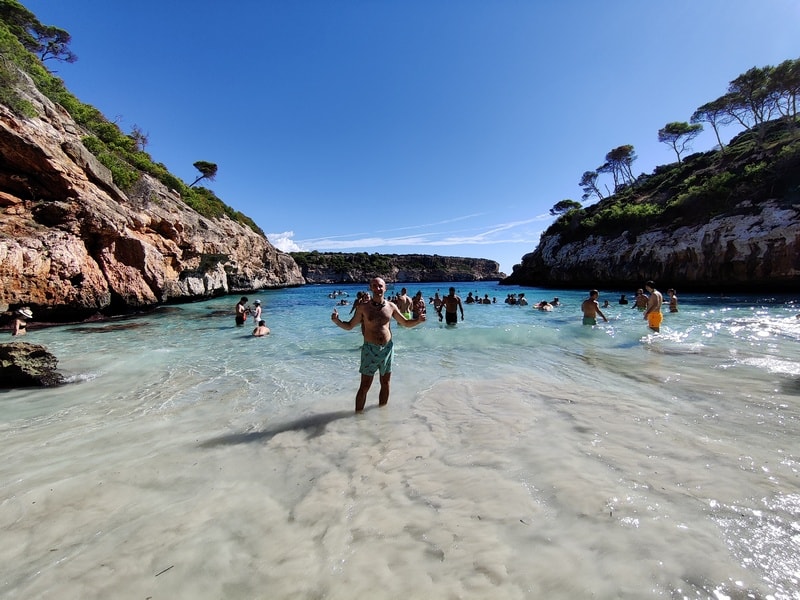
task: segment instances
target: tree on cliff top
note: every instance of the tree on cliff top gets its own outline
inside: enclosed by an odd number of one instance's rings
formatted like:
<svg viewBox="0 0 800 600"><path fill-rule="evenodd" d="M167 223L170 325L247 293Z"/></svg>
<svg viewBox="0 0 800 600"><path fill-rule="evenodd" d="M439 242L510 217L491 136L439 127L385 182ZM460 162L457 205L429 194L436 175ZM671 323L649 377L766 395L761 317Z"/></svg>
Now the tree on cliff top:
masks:
<svg viewBox="0 0 800 600"><path fill-rule="evenodd" d="M597 185L598 173L595 171L585 171L582 176L579 184L583 191L582 199L585 201L589 200L593 196L597 196L599 200L603 200L603 195Z"/></svg>
<svg viewBox="0 0 800 600"><path fill-rule="evenodd" d="M614 191L617 192L623 184L631 184L635 179L632 170L632 164L637 158L633 145L627 144L618 147L608 152L605 158L606 162L595 170L599 173L611 173L614 183Z"/></svg>
<svg viewBox="0 0 800 600"><path fill-rule="evenodd" d="M729 103L729 112L745 129L751 130L754 125L758 126L771 119L776 107L776 96L773 89L771 77L774 67L767 67L761 68L753 67L730 82L726 97Z"/></svg>
<svg viewBox="0 0 800 600"><path fill-rule="evenodd" d="M798 97L800 97L800 60L786 60L773 69L771 73L772 88L777 97L776 106L777 110L785 117L795 124L798 115L797 110Z"/></svg>
<svg viewBox="0 0 800 600"><path fill-rule="evenodd" d="M658 140L670 146L676 152L678 163L681 163L681 153L687 149L690 142L702 132L703 128L700 123L691 124L684 122L670 122L658 131Z"/></svg>
<svg viewBox="0 0 800 600"><path fill-rule="evenodd" d="M778 113L793 126L797 126L797 101L800 94L800 59L788 59L776 67L768 66L761 68L753 67L730 82L727 93L720 97L699 107L691 117L691 123L707 122L712 126L721 150L725 150L718 129L736 121L747 131L770 120Z"/></svg>
<svg viewBox="0 0 800 600"><path fill-rule="evenodd" d="M721 139L719 129L729 125L734 121L733 117L729 114L727 104L724 98L718 98L699 107L692 115L690 121L692 123L706 122L710 124L715 134L720 150L724 152L725 147Z"/></svg>
<svg viewBox="0 0 800 600"><path fill-rule="evenodd" d="M193 187L198 182L203 179L207 179L213 181L217 173L218 167L215 163L204 161L198 161L192 164L202 174L192 182L189 187Z"/></svg>
<svg viewBox="0 0 800 600"><path fill-rule="evenodd" d="M57 27L44 25L28 10L16 0L0 0L0 20L4 22L12 33L28 51L36 55L43 62L51 59L71 63L76 62L77 56L68 48L72 38L69 33Z"/></svg>
<svg viewBox="0 0 800 600"><path fill-rule="evenodd" d="M555 216L567 213L572 210L582 208L582 204L578 202L571 199L565 199L556 203L549 211L552 216Z"/></svg>

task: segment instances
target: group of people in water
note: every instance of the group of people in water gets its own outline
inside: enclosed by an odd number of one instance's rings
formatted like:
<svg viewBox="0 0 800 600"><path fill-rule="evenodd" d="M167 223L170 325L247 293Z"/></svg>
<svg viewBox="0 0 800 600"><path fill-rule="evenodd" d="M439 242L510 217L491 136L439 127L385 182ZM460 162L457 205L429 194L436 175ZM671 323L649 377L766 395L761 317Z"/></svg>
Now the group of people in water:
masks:
<svg viewBox="0 0 800 600"><path fill-rule="evenodd" d="M656 289L654 281L648 281L643 288L637 290L632 308L642 311L644 320L648 321L648 327L655 332L659 332L663 317L662 311L663 297L662 293ZM598 314L605 322L609 322L601 309L598 302L599 290L591 290L588 298L583 301L581 307L583 314L583 325L596 325ZM669 297L669 311L673 313L678 312L678 298L675 290L671 287L668 291ZM619 305L626 305L630 303L623 293L619 300ZM604 302L603 309L610 306L608 299Z"/></svg>
<svg viewBox="0 0 800 600"><path fill-rule="evenodd" d="M413 296L409 296L407 288L403 287L399 293L392 296L386 296L387 300L395 304L400 312L408 319L414 319L427 314L427 304L431 304L436 312L440 321L444 320L449 324L455 324L460 310L461 320L464 318L463 305L460 297L456 295L455 288L451 287L448 295L441 297L438 292L426 302L420 290ZM352 314L356 311L359 305L369 303L371 299L370 293L359 291L349 313Z"/></svg>
<svg viewBox="0 0 800 600"><path fill-rule="evenodd" d="M245 325L249 316L252 316L255 324L252 334L255 337L262 337L270 334L270 329L266 326L266 322L262 317L263 311L260 299L255 300L251 309L249 306L247 297L241 297L235 308L235 321L237 328Z"/></svg>
<svg viewBox="0 0 800 600"><path fill-rule="evenodd" d="M351 310L352 317L345 322L341 319L335 307L330 318L338 327L348 331L360 325L363 338L359 371L361 378L355 399L355 412L363 412L366 402L367 394L373 382L375 373L379 374L380 389L379 394L379 406L385 406L389 399L393 357L393 344L390 324L393 318L399 325L406 327L415 327L427 319L427 307L421 291L410 297L406 288L402 288L400 293L390 298L386 297L386 282L377 276L370 281L370 293L360 292ZM464 321L464 311L463 304L454 287L450 287L447 295L441 298L437 292L429 301L438 315L439 321L444 321L449 325L456 325L459 315Z"/></svg>
<svg viewBox="0 0 800 600"><path fill-rule="evenodd" d="M456 294L455 288L451 287L447 296L440 297L438 290L428 301L437 313L440 322L444 320L449 326L458 322L459 310L462 322L464 318L463 304L497 304L497 297L490 299L488 293L481 298L478 294L470 291L464 301ZM643 288L637 289L632 308L642 311L650 329L659 333L662 319L661 308L664 296L654 287L654 282L648 281ZM420 290L413 296L409 296L407 288L403 287L399 293L386 297L385 301L393 303L406 320L417 320L427 312L426 302ZM251 335L258 337L268 335L270 331L262 317L261 300L255 300L252 309L248 304L248 297L242 297L235 307L236 326L244 326L249 316L253 317L255 327ZM581 303L584 325L596 325L598 316L608 322L598 302L599 290L591 290L588 298ZM349 314L355 313L359 307L373 301L369 292L358 291ZM524 292L508 294L504 302L509 305L527 306L529 304ZM552 301L542 300L534 305L535 309L546 312L552 311L554 307L560 306L559 297L554 297ZM672 287L666 291L669 296L669 312L678 312L678 301L676 291ZM334 291L327 296L333 299L340 298L338 305L344 306L349 304L347 291ZM15 332L20 329L24 333L25 321L18 317ZM627 306L629 302L625 294L621 294L618 303ZM602 308L607 308L611 305L606 299Z"/></svg>
<svg viewBox="0 0 800 600"><path fill-rule="evenodd" d="M379 406L385 406L389 400L392 365L394 355L391 328L392 318L402 327L415 327L426 320L426 307L421 291L409 298L406 288L402 288L399 294L392 297L386 297L386 282L381 278L373 278L370 283L371 296L369 292L359 292L350 312L353 316L347 321L341 320L337 308L332 309L331 320L339 327L348 331L360 325L363 339L359 372L361 379L355 399L355 412L362 412L366 404L367 395L377 371L380 380ZM449 325L456 325L459 314L464 321L464 303L492 303L486 294L483 299L469 292L465 302L457 295L454 287L450 287L448 295L440 297L438 292L429 299L440 321L444 320ZM659 332L663 316L661 312L663 298L652 281L647 281L645 290L638 290L634 306L641 309L651 330ZM599 290L591 290L587 299L582 302L583 325L596 325L598 315L607 322L607 318L598 304ZM523 293L507 295L506 303L527 306L528 302ZM552 302L544 300L533 307L543 311L550 311L561 304L557 296ZM670 289L670 310L677 313L677 297L674 290ZM624 294L620 297L620 304L628 304Z"/></svg>
<svg viewBox="0 0 800 600"><path fill-rule="evenodd" d="M646 293L644 289L639 288L636 293L634 300L633 308L641 310L646 310L650 296ZM673 313L678 312L678 300L676 292L674 288L669 288L667 292L669 299L668 305L669 311ZM619 305L628 305L629 302L625 294L621 294L619 301ZM609 306L609 302L606 300L603 307L605 308ZM659 291L659 298L661 295Z"/></svg>
<svg viewBox="0 0 800 600"><path fill-rule="evenodd" d="M380 379L379 406L388 404L393 356L392 334L390 325L392 318L403 327L414 327L426 321L427 304L431 304L440 319L450 326L464 320L464 304L497 304L497 298L490 300L487 293L482 299L470 291L464 303L452 286L447 295L440 297L438 292L426 302L419 290L412 298L405 287L393 297L386 297L386 282L377 276L370 281L370 292L358 292L350 311L351 319L342 321L335 307L330 319L339 327L348 331L360 325L363 337L360 368L361 382L355 398L355 412L363 412L368 392L377 371ZM662 313L663 295L656 289L653 281L648 281L642 289L637 289L632 308L641 310L650 330L659 332L663 317ZM263 315L261 300L255 300L250 308L248 298L244 296L236 304L234 310L236 327L244 327L251 316L254 322L253 336L261 337L271 334ZM591 290L581 305L584 325L596 325L598 316L608 322L598 302L599 290ZM34 316L28 307L16 310L12 335L25 335L28 321ZM505 304L528 306L524 293L508 294ZM533 307L538 310L550 311L561 303L556 296L552 301L543 300ZM678 312L678 302L675 290L671 288L667 291L669 298L669 312ZM618 301L620 305L630 304L623 293ZM333 293L332 298L346 296L345 292ZM347 305L347 301L343 297L339 305ZM609 307L606 300L603 307Z"/></svg>
<svg viewBox="0 0 800 600"><path fill-rule="evenodd" d="M405 286L394 296L386 296L387 284L381 277L371 279L369 292L359 291L351 306L349 320L342 320L336 307L330 317L334 324L347 331L360 326L363 338L359 371L361 379L355 399L355 412L364 411L368 392L377 372L380 380L379 407L388 404L394 351L390 324L393 318L402 327L414 327L427 320L427 304L431 304L439 319L450 326L464 320L464 304L497 304L497 298L490 300L488 294L481 298L470 291L464 302L451 286L448 294L440 297L438 292L426 302L421 291L410 297ZM656 289L653 281L648 281L643 288L637 290L632 307L643 312L643 317L652 331L659 332L663 317L662 313L663 295ZM244 326L251 315L255 323L252 336L261 337L271 333L265 322L260 300L255 300L252 309L248 304L248 298L243 296L235 306L235 321L237 326ZM583 325L596 325L598 317L609 322L598 302L599 290L591 290L581 305ZM511 305L528 306L528 301L524 293L508 294L505 303ZM559 297L555 297L552 301L542 300L532 308L547 312L560 305ZM670 312L678 312L677 296L674 289L668 289ZM337 305L342 306L349 304L346 292L336 292L329 295L332 299L341 298ZM618 301L620 305L630 304L623 293ZM606 300L602 308L607 308L610 303Z"/></svg>

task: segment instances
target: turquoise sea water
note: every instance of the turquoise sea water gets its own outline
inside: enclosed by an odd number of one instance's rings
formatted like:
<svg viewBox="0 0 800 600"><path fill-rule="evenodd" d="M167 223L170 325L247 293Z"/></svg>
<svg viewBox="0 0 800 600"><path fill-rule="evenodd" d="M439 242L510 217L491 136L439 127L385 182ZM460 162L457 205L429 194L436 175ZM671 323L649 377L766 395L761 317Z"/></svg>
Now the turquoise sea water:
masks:
<svg viewBox="0 0 800 600"><path fill-rule="evenodd" d="M364 598L715 598L800 599L800 318L800 305L788 297L680 295L680 313L665 313L661 335L650 333L639 311L616 304L621 290L601 291L610 323L590 328L580 325L582 292L461 283L458 293L497 296L498 305L465 305L466 319L453 329L441 325L429 308L429 321L411 330L393 326L396 353L389 406L377 409L377 380L362 415L353 415L361 335L332 325L330 291L344 289L351 300L362 286L310 286L248 295L263 300L270 337L257 339L232 323L236 296L167 308L133 319L31 331L25 340L46 345L71 383L55 389L0 392L0 598L264 598L341 599ZM531 303L559 296L563 304L551 313L502 303L507 293L524 291ZM445 294L450 284L408 285L409 293Z"/></svg>

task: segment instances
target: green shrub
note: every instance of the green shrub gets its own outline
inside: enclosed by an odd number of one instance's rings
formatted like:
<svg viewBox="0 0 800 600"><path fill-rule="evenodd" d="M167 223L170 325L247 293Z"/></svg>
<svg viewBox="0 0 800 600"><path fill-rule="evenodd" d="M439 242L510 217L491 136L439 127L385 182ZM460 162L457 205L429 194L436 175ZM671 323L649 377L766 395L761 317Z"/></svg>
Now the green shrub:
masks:
<svg viewBox="0 0 800 600"><path fill-rule="evenodd" d="M14 79L13 75L3 68L1 60L0 63L0 104L3 104L16 114L28 118L32 118L38 115L34 106L27 100L15 92L15 90L18 80Z"/></svg>
<svg viewBox="0 0 800 600"><path fill-rule="evenodd" d="M101 152L105 151L105 147L103 143L97 138L93 136L87 136L82 139L83 145L93 154L96 156Z"/></svg>
<svg viewBox="0 0 800 600"><path fill-rule="evenodd" d="M788 144L782 147L778 153L777 152L776 158L781 161L792 161L800 158L800 142L793 142L795 143Z"/></svg>
<svg viewBox="0 0 800 600"><path fill-rule="evenodd" d="M746 177L752 181L756 181L762 178L768 165L763 161L757 163L753 163L745 165L744 173Z"/></svg>
<svg viewBox="0 0 800 600"><path fill-rule="evenodd" d="M98 160L111 171L113 181L121 190L126 191L130 190L133 185L141 176L140 172L114 154L109 152L100 152L97 156Z"/></svg>
<svg viewBox="0 0 800 600"><path fill-rule="evenodd" d="M189 188L184 182L170 173L166 171L159 178L160 181L170 189L172 189L178 192L183 196Z"/></svg>
<svg viewBox="0 0 800 600"><path fill-rule="evenodd" d="M727 195L731 190L731 184L735 181L735 176L732 172L724 171L713 175L703 184L701 193L717 196L718 195Z"/></svg>

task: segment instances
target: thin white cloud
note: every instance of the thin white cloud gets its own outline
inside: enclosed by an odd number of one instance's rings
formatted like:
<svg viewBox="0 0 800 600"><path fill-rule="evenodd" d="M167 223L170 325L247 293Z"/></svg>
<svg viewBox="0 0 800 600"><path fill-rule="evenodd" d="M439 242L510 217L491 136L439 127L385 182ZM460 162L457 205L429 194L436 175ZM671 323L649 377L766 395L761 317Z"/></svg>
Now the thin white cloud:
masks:
<svg viewBox="0 0 800 600"><path fill-rule="evenodd" d="M413 237L387 238L364 238L360 236L367 236L370 232L359 232L337 235L332 235L319 238L310 238L297 241L293 240L294 232L284 232L282 233L272 233L267 235L270 242L277 248L287 252L294 251L304 251L317 248L333 248L368 247L376 245L386 245L385 239L392 243L395 239L398 244L407 245L422 243L431 236L445 234L429 233L418 242ZM402 231L420 229L452 223L483 216L487 213L474 213L436 222L397 228L376 230L372 233L383 233L395 231ZM278 243L285 244L287 248L292 246L292 250L284 250Z"/></svg>
<svg viewBox="0 0 800 600"><path fill-rule="evenodd" d="M474 214L465 215L453 218L432 223L404 227L391 229L378 230L379 233L386 232L419 229L447 224L483 216L488 213L472 213Z"/></svg>
<svg viewBox="0 0 800 600"><path fill-rule="evenodd" d="M360 233L299 240L293 240L293 231L282 234L270 234L269 239L277 248L284 249L273 241L272 235L287 247L292 246L300 250L330 250L377 249L387 247L443 247L461 245L485 245L514 243L523 244L537 244L541 233L541 228L534 231L527 229L517 232L512 231L526 225L551 219L550 215L545 214L533 218L492 225L487 228L478 228L422 233L416 235L398 236L366 236ZM462 220L475 215L472 215L435 223L440 224ZM411 227L385 231L400 231ZM506 232L501 238L497 235Z"/></svg>

